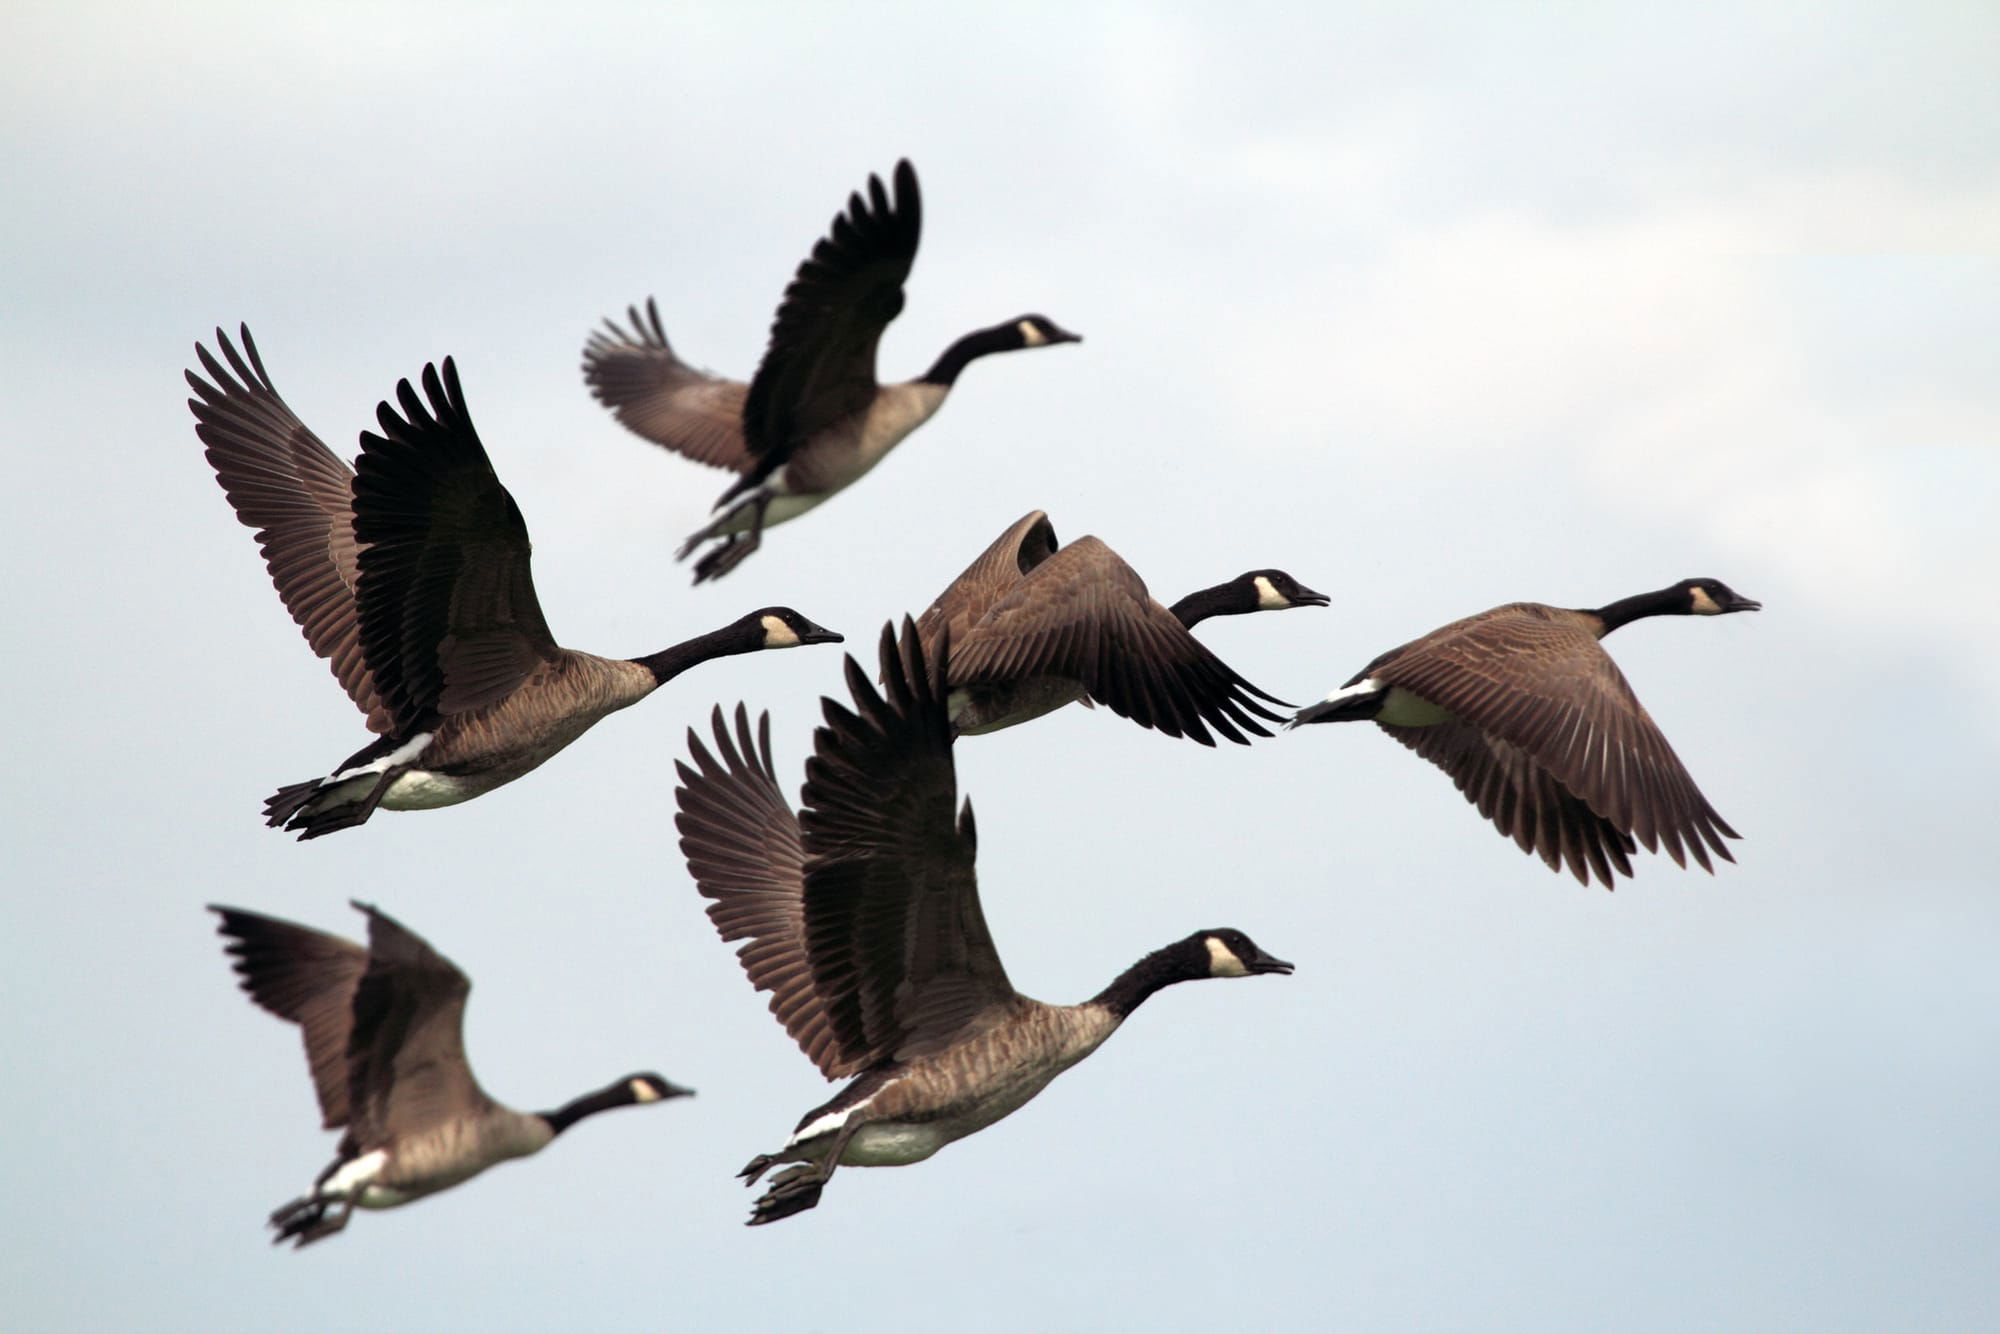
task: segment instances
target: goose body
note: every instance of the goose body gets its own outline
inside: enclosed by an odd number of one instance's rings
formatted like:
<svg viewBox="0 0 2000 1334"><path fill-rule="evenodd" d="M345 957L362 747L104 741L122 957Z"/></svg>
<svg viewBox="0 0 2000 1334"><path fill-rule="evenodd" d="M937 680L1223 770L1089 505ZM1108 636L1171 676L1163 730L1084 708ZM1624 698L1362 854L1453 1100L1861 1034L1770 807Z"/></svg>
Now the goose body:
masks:
<svg viewBox="0 0 2000 1334"><path fill-rule="evenodd" d="M958 804L945 696L950 644L927 649L908 620L900 640L884 629L879 694L850 657L846 670L853 711L828 699L807 772L803 812L795 816L777 786L766 715L753 733L747 710L737 707L733 730L716 710L713 753L690 732L690 760L679 765L677 829L692 874L724 941L745 941L738 954L755 988L771 992L773 1013L828 1079L852 1078L834 1099L808 1112L783 1147L754 1159L741 1173L749 1184L785 1163L753 1210L751 1224L769 1223L814 1206L837 1166L908 1165L1007 1116L1103 1043L1136 1008L1160 988L1180 981L1293 971L1232 928L1201 931L1143 957L1090 1001L1068 1006L1039 1003L1012 989L984 921L973 871L975 835L970 806Z"/></svg>
<svg viewBox="0 0 2000 1334"><path fill-rule="evenodd" d="M927 648L934 650L948 632L953 647L949 708L958 734L978 735L1017 725L1079 700L1100 702L1140 725L1213 746L1210 730L1247 745L1243 732L1269 736L1253 718L1280 720L1256 701L1280 702L1243 679L1187 631L1207 617L1326 604L1327 600L1279 570L1259 570L1189 595L1169 609L1152 598L1139 575L1105 543L1088 536L1061 547L1046 513L1036 509L1013 523L934 600L917 625Z"/></svg>
<svg viewBox="0 0 2000 1334"><path fill-rule="evenodd" d="M1716 579L1692 579L1592 609L1569 609L1528 602L1511 603L1456 621L1379 656L1322 701L1298 712L1291 725L1369 720L1452 776L1459 789L1503 834L1556 870L1566 866L1584 884L1594 876L1609 889L1616 874L1632 875L1630 858L1640 844L1685 866L1687 855L1712 873L1711 854L1734 861L1723 839L1740 837L1708 802L1599 640L1632 620L1655 615L1714 615L1761 609Z"/></svg>
<svg viewBox="0 0 2000 1334"><path fill-rule="evenodd" d="M864 196L857 191L799 267L777 311L764 357L748 385L699 371L681 360L667 340L655 301L629 309L630 329L611 321L586 342L582 371L595 396L635 433L693 460L740 474L717 502L715 518L689 538L678 553L684 559L710 541L716 544L696 563L696 583L721 577L757 548L764 529L804 513L856 481L939 410L964 368L980 356L1081 340L1041 315L1029 314L966 334L954 342L915 380L884 385L877 381L876 352L882 332L900 311L921 231L921 198L914 169L904 160L893 171L894 195L872 174Z"/></svg>
<svg viewBox="0 0 2000 1334"><path fill-rule="evenodd" d="M238 518L255 529L279 594L316 652L326 659L378 738L324 777L286 786L266 802L266 821L310 838L361 824L377 809L426 809L471 800L536 768L610 713L629 707L687 668L720 656L840 640L788 607L761 608L722 628L643 658L606 658L557 645L533 590L527 525L477 439L451 359L422 375L426 404L407 380L397 387L400 412L385 401L377 411L381 434L363 433L358 470L334 455L279 397L245 328L241 353L217 330L223 361L196 346L207 380L189 371L198 435Z"/></svg>
<svg viewBox="0 0 2000 1334"><path fill-rule="evenodd" d="M371 906L356 903L370 923L368 945L244 910L214 906L243 990L257 1005L300 1027L326 1129L346 1129L336 1157L303 1195L272 1212L275 1240L304 1245L343 1229L355 1208L390 1209L452 1187L501 1162L537 1153L578 1120L597 1112L689 1094L654 1074L633 1074L548 1112L524 1113L495 1102L480 1088L463 1053L462 1022L471 983L457 967L407 928Z"/></svg>

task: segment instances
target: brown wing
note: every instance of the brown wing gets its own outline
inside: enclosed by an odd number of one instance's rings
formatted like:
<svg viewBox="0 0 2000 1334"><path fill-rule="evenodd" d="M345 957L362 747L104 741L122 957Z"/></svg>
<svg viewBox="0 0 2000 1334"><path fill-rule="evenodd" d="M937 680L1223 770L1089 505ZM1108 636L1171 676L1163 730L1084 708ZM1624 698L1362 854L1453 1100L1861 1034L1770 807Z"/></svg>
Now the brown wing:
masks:
<svg viewBox="0 0 2000 1334"><path fill-rule="evenodd" d="M676 824L690 873L708 903L707 913L724 941L747 940L737 954L755 989L771 992L770 1010L811 1060L831 1078L844 1071L848 1058L819 999L806 953L803 919L804 857L797 818L779 790L771 757L768 713L761 716L753 739L746 708L738 704L733 740L719 706L711 718L717 753L713 757L690 728L691 763L679 762Z"/></svg>
<svg viewBox="0 0 2000 1334"><path fill-rule="evenodd" d="M955 644L951 680L953 686L1051 676L1078 681L1093 699L1144 726L1213 746L1208 727L1235 742L1248 744L1238 728L1260 736L1271 735L1250 716L1278 722L1281 718L1255 702L1275 699L1244 680L1194 637L1171 612L1151 598L1138 573L1099 540L1087 536L1052 554L1002 597Z"/></svg>
<svg viewBox="0 0 2000 1334"><path fill-rule="evenodd" d="M1407 689L1521 751L1616 832L1632 835L1649 850L1663 849L1684 867L1684 847L1704 869L1713 870L1709 852L1733 860L1722 838L1738 836L1709 805L1621 673L1578 613L1526 603L1508 605L1416 641L1372 667L1368 675Z"/></svg>
<svg viewBox="0 0 2000 1334"><path fill-rule="evenodd" d="M761 479L786 460L797 446L827 427L865 411L877 391L876 354L881 333L904 307L903 289L917 249L921 228L921 202L915 171L905 159L893 170L894 204L879 177L870 175L866 199L857 191L796 271L776 314L766 352L750 384L743 417L744 441L758 463L753 477Z"/></svg>
<svg viewBox="0 0 2000 1334"><path fill-rule="evenodd" d="M1566 864L1581 883L1587 884L1593 872L1608 889L1614 886L1614 872L1631 876L1630 854L1636 851L1635 841L1568 791L1522 749L1458 720L1422 727L1382 725L1385 732L1453 777L1456 787L1495 826L1527 852L1539 855L1552 870Z"/></svg>
<svg viewBox="0 0 2000 1334"><path fill-rule="evenodd" d="M307 428L280 397L265 369L246 325L241 326L242 355L219 328L215 334L227 368L198 343L195 350L209 381L188 370L185 379L198 397L189 400L206 455L240 521L253 528L277 592L315 653L328 660L338 681L378 734L389 730L393 719L379 699L362 648L355 603L359 572L352 518L352 469Z"/></svg>
<svg viewBox="0 0 2000 1334"><path fill-rule="evenodd" d="M928 663L913 626L906 618L900 643L887 626L880 645L884 693L879 695L853 657L845 663L854 712L828 698L807 771L801 827L806 856L804 914L807 949L818 991L845 1059L828 1073L851 1074L885 1059L911 1059L937 1051L982 1016L1017 1002L984 921L974 874L976 839L971 809L958 807L951 748L952 734L941 683L950 648L942 644Z"/></svg>
<svg viewBox="0 0 2000 1334"><path fill-rule="evenodd" d="M1060 546L1045 511L1034 510L1008 527L929 605L917 622L918 635L928 653L941 642L940 636L948 630L953 642L962 645L971 631L1000 598L1017 586L1026 574L1046 561Z"/></svg>
<svg viewBox="0 0 2000 1334"><path fill-rule="evenodd" d="M382 697L397 713L399 735L426 729L438 714L465 713L494 703L512 693L541 662L558 654L532 585L529 536L517 505L495 474L471 423L453 361L445 359L442 377L428 365L422 376L429 411L406 379L398 387L401 416L385 401L377 410L382 434L362 433L355 488L355 533L361 542L359 608L362 642Z"/></svg>
<svg viewBox="0 0 2000 1334"><path fill-rule="evenodd" d="M359 1145L378 1144L484 1111L491 1103L474 1079L463 1049L462 1018L471 983L461 971L419 937L371 905L353 904L369 918L369 962L354 995L354 1024L349 1045L351 1134Z"/></svg>
<svg viewBox="0 0 2000 1334"><path fill-rule="evenodd" d="M261 1008L299 1026L325 1127L332 1130L348 1123L350 1113L348 1053L355 991L368 965L368 952L354 942L306 927L234 908L208 905L221 918L218 933L232 939L225 951L233 957L241 988Z"/></svg>
<svg viewBox="0 0 2000 1334"><path fill-rule="evenodd" d="M697 462L740 473L748 470L754 462L743 441L742 422L747 384L722 378L689 366L676 355L666 337L655 301L649 297L643 317L636 307L628 308L631 331L608 319L604 330L591 333L584 349L582 370L593 393L630 431Z"/></svg>

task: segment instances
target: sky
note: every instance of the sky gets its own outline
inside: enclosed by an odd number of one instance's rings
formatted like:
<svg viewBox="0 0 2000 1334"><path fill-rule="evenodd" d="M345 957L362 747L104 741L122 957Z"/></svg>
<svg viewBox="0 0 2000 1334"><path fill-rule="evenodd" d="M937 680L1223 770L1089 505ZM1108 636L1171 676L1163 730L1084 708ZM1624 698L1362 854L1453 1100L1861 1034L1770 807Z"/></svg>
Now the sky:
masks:
<svg viewBox="0 0 2000 1334"><path fill-rule="evenodd" d="M2000 767L1996 514L2000 509L2000 13L1985 5L1004 7L577 4L537 6L11 5L0 16L0 146L9 165L0 284L11 481L0 501L12 595L0 675L14 708L0 941L11 1052L0 1068L0 1288L20 1329L1212 1328L1216 1323L1381 1329L1975 1328L2000 1322L1991 1250L2000 1221L2000 923L1990 782ZM916 1167L839 1172L816 1212L754 1230L735 1171L829 1094L708 928L672 832L673 762L715 703L772 710L779 770L794 793L838 650L735 657L691 672L512 787L302 845L260 825L263 796L333 766L367 739L358 716L297 635L203 460L184 401L195 341L245 321L290 406L344 454L398 380L452 354L483 441L531 526L540 599L563 644L634 656L782 602L870 650L885 620L918 611L1001 529L1032 508L1123 553L1163 600L1268 565L1331 595L1331 608L1209 622L1200 636L1254 683L1298 703L1441 622L1516 598L1585 607L1702 574L1765 602L1761 614L1634 624L1608 645L1711 801L1746 838L1714 877L1647 856L1614 894L1555 876L1496 836L1440 775L1370 728L1320 728L1212 751L1077 708L958 747L960 788L978 805L985 910L1014 984L1042 1000L1080 1001L1141 953L1203 927L1236 926L1298 974L1167 991L1024 1111ZM591 326L651 294L689 361L747 377L786 279L848 193L908 155L923 178L926 232L881 374L912 377L962 331L1039 310L1087 341L974 364L943 411L860 486L782 529L735 575L696 590L671 554L727 480L627 435L584 391L577 359ZM295 1034L239 996L203 903L219 901L356 935L350 897L380 904L475 978L465 1040L487 1091L529 1109L653 1068L700 1096L590 1120L548 1151L295 1254L265 1245L262 1220L331 1160Z"/></svg>

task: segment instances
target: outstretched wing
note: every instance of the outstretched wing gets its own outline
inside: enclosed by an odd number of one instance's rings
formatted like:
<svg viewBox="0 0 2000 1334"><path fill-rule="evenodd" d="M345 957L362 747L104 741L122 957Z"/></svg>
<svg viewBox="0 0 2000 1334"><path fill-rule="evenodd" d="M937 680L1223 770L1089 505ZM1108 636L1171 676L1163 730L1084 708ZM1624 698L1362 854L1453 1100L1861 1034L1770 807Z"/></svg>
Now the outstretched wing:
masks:
<svg viewBox="0 0 2000 1334"><path fill-rule="evenodd" d="M974 872L976 837L970 805L958 806L943 678L951 649L943 643L928 658L907 618L899 644L891 626L882 633L880 695L851 656L845 664L853 711L829 699L808 766L801 823L805 856L804 920L807 954L834 1033L847 1060L828 1073L853 1073L885 1059L911 1059L934 1052L983 1016L1017 1003L983 917Z"/></svg>
<svg viewBox="0 0 2000 1334"><path fill-rule="evenodd" d="M1079 682L1093 699L1144 726L1213 746L1208 727L1235 742L1248 744L1241 731L1270 736L1250 715L1269 721L1282 720L1256 701L1275 699L1247 682L1191 634L1171 612L1151 598L1142 579L1123 559L1095 537L1084 537L1055 552L994 603L954 647L952 686L1050 676Z"/></svg>
<svg viewBox="0 0 2000 1334"><path fill-rule="evenodd" d="M445 1122L475 1116L491 1104L473 1076L463 1049L462 1020L471 984L464 974L420 937L368 904L353 904L369 918L369 958L354 998L354 1022L349 1047L352 1134L358 1144L369 1145L420 1133Z"/></svg>
<svg viewBox="0 0 2000 1334"><path fill-rule="evenodd" d="M368 951L349 940L292 923L235 908L208 905L221 918L218 933L232 940L225 951L233 957L242 990L261 1008L299 1026L325 1128L334 1129L347 1124L350 1118L348 1057L355 991L368 965Z"/></svg>
<svg viewBox="0 0 2000 1334"><path fill-rule="evenodd" d="M435 367L426 366L422 379L429 410L406 379L397 385L401 416L386 401L377 408L381 434L363 433L355 483L355 534L364 545L360 560L359 614L363 646L385 703L395 710L401 736L426 728L437 715L468 712L504 699L557 650L532 586L529 537L519 508L495 474L468 415L454 362L446 358L441 379Z"/></svg>
<svg viewBox="0 0 2000 1334"><path fill-rule="evenodd" d="M963 646L974 628L1000 599L1017 587L1026 575L1053 555L1060 546L1046 513L1035 509L1008 527L936 598L917 621L919 637L928 650L934 648L948 630L953 643Z"/></svg>
<svg viewBox="0 0 2000 1334"><path fill-rule="evenodd" d="M219 327L215 336L227 369L200 343L195 348L208 381L188 370L185 378L197 397L188 400L206 456L240 521L254 529L269 572L281 598L315 653L328 660L338 681L377 733L389 732L394 720L379 698L363 652L355 601L360 569L352 513L353 470L304 425L276 391L246 326L240 326L241 355Z"/></svg>
<svg viewBox="0 0 2000 1334"><path fill-rule="evenodd" d="M610 319L586 341L581 368L594 395L632 432L697 462L740 473L749 470L755 462L744 442L742 420L748 385L690 367L676 355L665 334L655 301L649 297L644 315L635 307L629 308L630 331Z"/></svg>
<svg viewBox="0 0 2000 1334"><path fill-rule="evenodd" d="M736 953L754 987L771 993L770 1010L811 1060L830 1078L846 1072L853 1057L833 1029L815 987L806 951L803 914L804 860L798 821L779 789L771 757L768 714L761 715L753 739L746 707L738 704L733 739L719 706L710 719L717 752L712 755L690 728L690 762L676 762L679 843L712 922L724 941L747 941Z"/></svg>
<svg viewBox="0 0 2000 1334"><path fill-rule="evenodd" d="M881 333L904 307L903 288L917 249L921 228L921 200L914 168L904 159L894 168L894 203L878 176L870 175L866 199L857 191L797 270L777 311L764 357L749 387L743 414L744 442L757 462L753 480L768 476L797 446L825 428L865 410L877 391L876 354Z"/></svg>

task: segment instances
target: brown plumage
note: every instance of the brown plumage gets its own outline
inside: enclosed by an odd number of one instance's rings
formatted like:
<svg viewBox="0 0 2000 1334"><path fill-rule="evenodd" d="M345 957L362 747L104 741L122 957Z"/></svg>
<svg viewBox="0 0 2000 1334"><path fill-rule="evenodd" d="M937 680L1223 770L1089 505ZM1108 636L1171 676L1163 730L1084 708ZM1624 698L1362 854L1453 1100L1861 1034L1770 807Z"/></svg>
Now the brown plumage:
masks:
<svg viewBox="0 0 2000 1334"><path fill-rule="evenodd" d="M1556 870L1566 865L1583 884L1594 876L1609 888L1617 874L1632 875L1630 857L1640 844L1685 866L1688 855L1712 873L1711 854L1734 861L1723 839L1740 837L1707 802L1599 639L1635 618L1667 614L1713 615L1761 608L1715 579L1692 579L1593 609L1564 609L1536 603L1512 603L1457 621L1379 656L1324 701L1299 711L1292 725L1372 719L1403 744L1450 774L1460 791L1503 833Z"/></svg>
<svg viewBox="0 0 2000 1334"><path fill-rule="evenodd" d="M336 1156L307 1194L273 1211L274 1242L309 1243L343 1229L355 1207L392 1208L457 1184L502 1161L538 1152L575 1121L600 1111L689 1093L654 1074L633 1074L548 1113L521 1113L495 1102L479 1087L463 1051L462 1024L471 983L459 969L421 938L370 905L353 904L369 921L369 946L241 909L213 906L244 992L260 1007L300 1027L326 1129L346 1129Z"/></svg>
<svg viewBox="0 0 2000 1334"><path fill-rule="evenodd" d="M1173 611L1153 599L1140 575L1095 536L1060 546L1046 513L1036 510L1012 524L934 600L917 625L927 647L934 649L948 631L953 648L950 683L952 720L961 734L979 734L1024 722L1080 698L1099 702L1143 726L1212 746L1211 729L1232 741L1247 745L1244 733L1271 735L1254 719L1281 720L1256 701L1282 702L1247 682L1189 633L1188 626L1208 615L1326 603L1279 571L1257 571L1185 598Z"/></svg>
<svg viewBox="0 0 2000 1334"><path fill-rule="evenodd" d="M197 344L206 379L188 372L198 436L239 519L254 529L280 597L380 739L323 778L286 786L266 802L266 820L311 838L363 823L379 805L395 809L427 808L468 800L531 771L606 715L636 702L686 668L720 655L840 640L787 607L762 608L713 633L636 660L603 658L557 645L534 593L527 525L496 475L469 418L453 362L424 369L424 400L406 380L398 385L399 412L384 402L377 411L381 434L363 432L358 470L351 469L297 418L277 393L246 327L241 355L219 329L216 339L228 366Z"/></svg>
<svg viewBox="0 0 2000 1334"><path fill-rule="evenodd" d="M1195 978L1292 971L1231 928L1200 932L1143 958L1091 1001L1075 1006L1048 1006L1015 993L984 921L974 874L975 833L970 807L958 805L944 690L949 644L928 651L907 619L901 641L884 628L879 695L851 657L845 668L854 710L827 699L797 818L780 794L770 753L768 715L752 730L747 710L738 706L733 734L718 708L713 719L714 755L690 732L691 761L680 763L677 824L690 870L724 941L745 941L738 954L755 988L771 992L771 1010L827 1078L856 1077L832 1101L807 1113L786 1147L753 1160L742 1175L752 1184L775 1163L799 1164L776 1175L750 1222L767 1223L814 1206L836 1166L913 1163L1011 1113L1103 1042L1136 1007L1162 986Z"/></svg>

